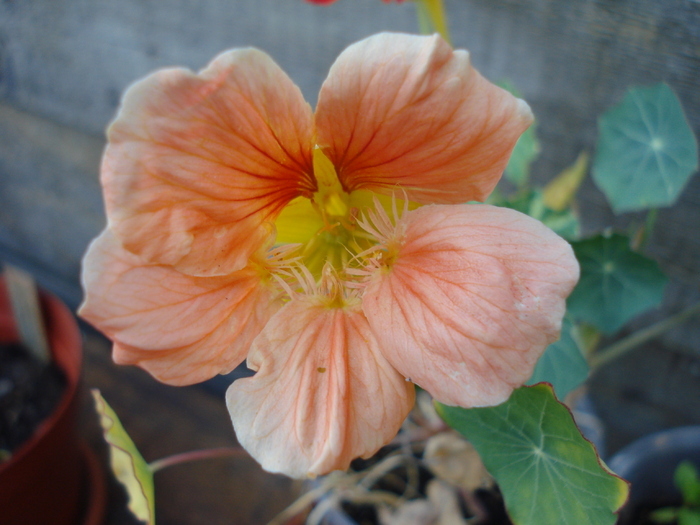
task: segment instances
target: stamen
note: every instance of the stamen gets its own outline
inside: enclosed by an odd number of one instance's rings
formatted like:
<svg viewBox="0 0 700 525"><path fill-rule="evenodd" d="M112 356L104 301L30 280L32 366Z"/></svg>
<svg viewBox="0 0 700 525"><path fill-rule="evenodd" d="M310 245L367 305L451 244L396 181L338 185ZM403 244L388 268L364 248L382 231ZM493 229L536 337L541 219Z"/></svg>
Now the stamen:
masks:
<svg viewBox="0 0 700 525"><path fill-rule="evenodd" d="M278 284L287 295L289 299L296 297L297 292L293 290L287 281L283 279L282 274L278 273L273 273L272 276Z"/></svg>
<svg viewBox="0 0 700 525"><path fill-rule="evenodd" d="M368 233L370 237L365 237L376 242L377 241L383 242L382 234L378 230L373 227L372 222L373 217L368 212L368 216L363 215L358 221L358 225L364 229Z"/></svg>
<svg viewBox="0 0 700 525"><path fill-rule="evenodd" d="M388 215L386 211L375 196L374 201L374 209L367 210L367 214L362 216L358 223L365 231L373 237L376 244L358 253L351 262L359 261L360 269L356 270L352 268L345 269L347 274L361 280L352 287L359 288L364 287L372 275L380 268L390 268L394 263L402 245L405 228L405 224L401 222L402 217L408 212L408 199L404 198L403 212L399 215L395 194L392 194L392 210L393 220ZM404 197L408 196L404 192Z"/></svg>
<svg viewBox="0 0 700 525"><path fill-rule="evenodd" d="M306 266L300 265L299 268L303 276L303 283L302 285L307 294L314 293L318 293L318 286L312 274Z"/></svg>
<svg viewBox="0 0 700 525"><path fill-rule="evenodd" d="M277 269L287 267L292 264L294 264L301 260L302 255L291 256L294 252L299 250L303 245L299 243L293 244L289 244L278 245L268 251L264 264L272 269Z"/></svg>
<svg viewBox="0 0 700 525"><path fill-rule="evenodd" d="M374 209L370 209L357 221L358 225L375 238L375 240L386 247L387 245L400 240L400 235L398 226L402 217L408 210L408 201L404 200L404 207L403 212L400 216L397 209L395 194L392 194L392 208L393 220L389 217L384 208L376 197L373 198L374 202Z"/></svg>
<svg viewBox="0 0 700 525"><path fill-rule="evenodd" d="M298 231L291 227L286 227L291 240L303 239L303 247L292 257L291 253L299 247L286 246L270 253L267 267L277 274L276 280L286 283L282 288L291 298L295 293L317 294L332 293L328 289L321 293L317 287L323 282L330 283L325 266L330 265L336 273L336 279L340 283L338 273L352 282L363 276L343 272L349 268L367 268L369 264L374 268L391 264L401 243L403 227L401 217L410 209L406 192L397 186L396 191L402 191L405 198L401 206L397 203L396 193L392 193L390 206L384 196L379 197L370 190L358 190L359 194L349 194L342 186L333 165L320 148L316 147L313 152L314 172L318 185L317 189L308 201L295 204L295 208L289 212L287 219L298 221L305 214L313 214L314 220L309 222L313 227L306 238L306 230ZM311 275L319 280L319 285L315 282Z"/></svg>

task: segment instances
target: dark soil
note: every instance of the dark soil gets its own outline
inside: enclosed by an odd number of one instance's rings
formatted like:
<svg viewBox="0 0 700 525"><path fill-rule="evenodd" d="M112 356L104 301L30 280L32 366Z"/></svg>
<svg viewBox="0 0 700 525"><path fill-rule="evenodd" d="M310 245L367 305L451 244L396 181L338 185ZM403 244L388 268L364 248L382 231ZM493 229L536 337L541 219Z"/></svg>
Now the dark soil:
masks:
<svg viewBox="0 0 700 525"><path fill-rule="evenodd" d="M51 413L58 403L66 384L63 374L53 363L46 366L34 359L24 346L18 343L0 343L0 462L9 458L10 454L29 438L42 421Z"/></svg>

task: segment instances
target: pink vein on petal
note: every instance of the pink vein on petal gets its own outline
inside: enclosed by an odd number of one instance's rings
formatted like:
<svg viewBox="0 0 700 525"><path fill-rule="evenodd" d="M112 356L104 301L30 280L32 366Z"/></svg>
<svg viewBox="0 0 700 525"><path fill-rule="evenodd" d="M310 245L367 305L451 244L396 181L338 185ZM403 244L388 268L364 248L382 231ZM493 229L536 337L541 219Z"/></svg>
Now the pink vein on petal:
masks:
<svg viewBox="0 0 700 525"><path fill-rule="evenodd" d="M473 200L484 200L498 181L519 136L532 123L532 115L526 104L483 78L472 66L467 51L454 51L439 36L425 37L384 33L366 39L351 46L342 53L333 66L321 90L315 118L318 130L318 143L336 167L341 182L348 191L363 188L389 194L398 186L406 191L410 200L422 203L458 203Z"/></svg>
<svg viewBox="0 0 700 525"><path fill-rule="evenodd" d="M217 374L229 372L246 358L251 343L271 316L280 306L271 288L263 284L256 268L246 268L225 277L196 277L184 274L168 266L149 264L123 248L109 228L91 244L83 264L83 284L86 294L79 313L85 319L96 326L114 341L114 358L117 363L139 365L163 382L178 385L200 382Z"/></svg>
<svg viewBox="0 0 700 525"><path fill-rule="evenodd" d="M131 86L125 95L119 114L108 130L109 144L104 156L101 175L110 225L126 248L150 262L168 264L193 275L223 275L244 267L248 259L267 239L271 228L264 223L273 219L289 201L298 196L312 193L315 189L311 157L313 130L311 111L298 89L286 75L265 53L252 49L240 49L223 53L198 75L183 69L170 69L157 72Z"/></svg>
<svg viewBox="0 0 700 525"><path fill-rule="evenodd" d="M434 205L411 211L404 216L405 239L392 265L375 271L363 295L363 309L386 357L398 371L424 388L443 403L468 407L498 404L508 398L511 391L530 377L535 362L547 346L558 338L566 298L578 279L578 264L569 245L538 221L512 210L483 205Z"/></svg>

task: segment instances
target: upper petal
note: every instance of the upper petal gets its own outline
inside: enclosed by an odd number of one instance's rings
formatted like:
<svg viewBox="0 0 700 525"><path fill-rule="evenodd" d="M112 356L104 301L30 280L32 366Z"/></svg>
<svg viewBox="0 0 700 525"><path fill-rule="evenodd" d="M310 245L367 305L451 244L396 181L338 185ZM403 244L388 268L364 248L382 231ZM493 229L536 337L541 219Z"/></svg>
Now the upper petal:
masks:
<svg viewBox="0 0 700 525"><path fill-rule="evenodd" d="M532 122L532 115L527 104L487 81L471 65L468 53L463 50L455 51L437 35L429 37L385 33L370 37L347 48L335 62L320 92L316 116L318 143L337 168L339 178L347 190L368 188L387 193L399 186L406 191L410 200L422 203L458 203L473 200L484 200L496 184L520 135Z"/></svg>
<svg viewBox="0 0 700 525"><path fill-rule="evenodd" d="M299 90L286 75L266 54L254 49L238 49L223 53L198 75L184 69L161 70L132 85L125 94L121 109L108 131L109 141L102 164L102 177L109 223L126 248L150 262L174 265L177 269L195 275L223 275L244 267L248 259L267 239L271 228L263 223L276 215L284 205L296 196L314 191L311 155L313 128L311 113Z"/></svg>
<svg viewBox="0 0 700 525"><path fill-rule="evenodd" d="M123 247L108 228L91 244L83 263L83 284L86 297L78 313L114 341L114 360L119 363L137 364L163 382L176 385L192 384L232 370L246 358L250 344L279 306L272 289L264 284L257 270L250 267L225 277L193 277L177 271L170 267L145 263Z"/></svg>
<svg viewBox="0 0 700 525"><path fill-rule="evenodd" d="M362 313L346 309L330 309L309 298L301 298L288 303L272 319L254 343L248 361L250 367L257 370L255 377L237 380L227 391L227 402L238 440L267 471L280 472L295 477L313 476L348 467L351 460L359 456L368 457L394 437L413 404L414 396L413 385L405 381L384 359Z"/></svg>
<svg viewBox="0 0 700 525"><path fill-rule="evenodd" d="M558 338L566 299L578 279L578 264L569 245L541 223L516 211L484 205L435 205L409 212L399 221L398 232L404 232L398 252L388 268L378 268L372 276L363 296L363 309L385 355L398 371L427 390L440 402L466 407L492 405L505 401L512 390L528 379L538 358L547 346Z"/></svg>

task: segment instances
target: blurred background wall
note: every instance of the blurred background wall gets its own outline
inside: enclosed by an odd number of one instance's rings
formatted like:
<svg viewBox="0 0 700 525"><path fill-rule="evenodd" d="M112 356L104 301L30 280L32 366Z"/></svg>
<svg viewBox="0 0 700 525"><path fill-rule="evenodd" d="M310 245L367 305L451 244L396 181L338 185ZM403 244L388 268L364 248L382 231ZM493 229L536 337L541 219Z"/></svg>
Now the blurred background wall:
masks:
<svg viewBox="0 0 700 525"><path fill-rule="evenodd" d="M75 307L80 301L79 265L88 243L105 225L97 173L107 125L115 113L122 92L130 83L157 68L178 65L201 69L218 53L230 47L255 46L269 53L301 88L311 105L334 58L350 43L381 30L416 32L414 6L409 2L399 5L372 0L342 0L329 7L311 5L299 0L6 0L0 2L0 258L31 270L43 284ZM580 151L594 152L599 114L621 100L627 86L665 81L673 87L682 102L696 135L700 135L700 1L686 0L445 0L454 46L470 49L475 66L492 81L509 80L522 92L537 117L542 153L534 168L534 178L544 183L573 162ZM600 410L612 426L612 448L646 431L700 420L700 321L694 320L600 371L591 383ZM639 327L700 300L700 176L694 175L676 207L660 210L656 230L647 251L673 277L663 307L631 324ZM614 217L602 195L588 179L578 199L584 214L585 233L611 225L624 229L636 216Z"/></svg>

